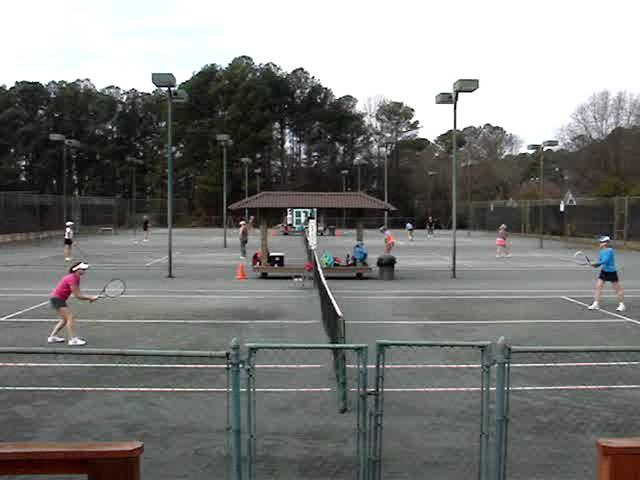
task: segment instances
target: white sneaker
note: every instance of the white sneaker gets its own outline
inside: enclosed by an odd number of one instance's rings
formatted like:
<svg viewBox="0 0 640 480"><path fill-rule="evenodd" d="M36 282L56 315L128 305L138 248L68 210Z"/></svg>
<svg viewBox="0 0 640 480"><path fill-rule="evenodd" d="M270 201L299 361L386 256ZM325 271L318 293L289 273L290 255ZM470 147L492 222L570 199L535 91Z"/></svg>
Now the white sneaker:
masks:
<svg viewBox="0 0 640 480"><path fill-rule="evenodd" d="M599 304L598 302L594 302L587 308L590 310L599 310Z"/></svg>
<svg viewBox="0 0 640 480"><path fill-rule="evenodd" d="M66 339L62 337L56 336L49 336L47 339L47 343L61 343L66 341Z"/></svg>
<svg viewBox="0 0 640 480"><path fill-rule="evenodd" d="M620 312L624 312L626 309L626 305L625 307L624 303L620 303L616 309L616 311Z"/></svg>
<svg viewBox="0 0 640 480"><path fill-rule="evenodd" d="M75 337L70 340L69 339L68 345L71 346L81 346L86 344L86 341L77 337Z"/></svg>
<svg viewBox="0 0 640 480"><path fill-rule="evenodd" d="M66 257L65 260L66 261L71 261L71 258L70 257Z"/></svg>

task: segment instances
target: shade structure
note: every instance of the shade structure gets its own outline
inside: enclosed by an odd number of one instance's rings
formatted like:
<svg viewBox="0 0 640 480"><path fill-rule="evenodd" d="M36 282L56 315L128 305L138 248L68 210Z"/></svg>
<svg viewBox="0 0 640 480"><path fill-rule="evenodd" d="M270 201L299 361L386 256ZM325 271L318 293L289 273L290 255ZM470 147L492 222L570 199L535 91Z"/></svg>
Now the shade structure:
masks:
<svg viewBox="0 0 640 480"><path fill-rule="evenodd" d="M361 192L303 192L279 191L277 192L262 192L240 201L236 202L229 206L229 210L254 209L308 208L327 209L356 209L397 211L393 205Z"/></svg>

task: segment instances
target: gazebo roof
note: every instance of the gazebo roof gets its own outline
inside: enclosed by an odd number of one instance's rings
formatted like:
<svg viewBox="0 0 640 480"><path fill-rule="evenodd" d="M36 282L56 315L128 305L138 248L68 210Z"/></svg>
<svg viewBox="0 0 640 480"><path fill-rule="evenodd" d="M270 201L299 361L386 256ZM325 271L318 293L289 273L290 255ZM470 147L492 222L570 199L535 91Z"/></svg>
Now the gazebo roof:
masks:
<svg viewBox="0 0 640 480"><path fill-rule="evenodd" d="M247 208L260 209L303 208L344 209L355 209L386 210L393 211L397 210L393 205L361 192L310 192L278 191L276 192L263 192L232 204L228 206L230 210L238 210Z"/></svg>

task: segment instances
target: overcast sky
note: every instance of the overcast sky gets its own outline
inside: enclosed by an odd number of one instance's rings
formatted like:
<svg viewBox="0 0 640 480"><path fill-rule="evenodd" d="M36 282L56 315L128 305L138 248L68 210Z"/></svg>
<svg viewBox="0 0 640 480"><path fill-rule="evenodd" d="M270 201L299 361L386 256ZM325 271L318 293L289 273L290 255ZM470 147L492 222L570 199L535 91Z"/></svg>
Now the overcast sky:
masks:
<svg viewBox="0 0 640 480"><path fill-rule="evenodd" d="M207 63L226 65L235 56L250 55L256 63L274 62L288 71L302 66L338 95L351 94L360 100L379 95L413 106L423 127L421 134L431 139L452 127L451 107L433 104L436 93L449 90L457 78L479 78L480 90L462 96L459 105L459 127L489 123L499 125L523 138L525 143L537 143L553 137L578 104L600 89L640 91L640 63L638 59L638 25L640 2L629 0L551 0L458 0L454 1L300 0L183 0L172 2L164 0L92 0L24 1L4 0L2 4L0 83L11 87L18 79L35 81L91 79L99 89L111 85L151 92L151 71L171 71L182 82Z"/></svg>

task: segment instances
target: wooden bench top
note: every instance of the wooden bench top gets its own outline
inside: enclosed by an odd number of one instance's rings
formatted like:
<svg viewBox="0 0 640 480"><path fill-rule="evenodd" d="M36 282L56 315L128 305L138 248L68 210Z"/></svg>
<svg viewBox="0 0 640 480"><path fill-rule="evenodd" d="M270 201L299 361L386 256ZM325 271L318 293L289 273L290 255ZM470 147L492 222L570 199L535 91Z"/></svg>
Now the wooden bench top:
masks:
<svg viewBox="0 0 640 480"><path fill-rule="evenodd" d="M304 272L304 265L292 266L286 266L278 267L266 265L257 265L252 267L254 272L264 272L275 273L279 272L284 273L293 273ZM365 273L372 272L372 268L369 266L342 266L338 267L324 267L323 270L325 273L356 273L360 272Z"/></svg>
<svg viewBox="0 0 640 480"><path fill-rule="evenodd" d="M124 442L34 442L0 443L0 462L20 460L59 460L72 459L77 460L126 458L137 457L142 454L144 447L143 442L131 441Z"/></svg>
<svg viewBox="0 0 640 480"><path fill-rule="evenodd" d="M597 441L597 447L601 454L609 456L616 455L640 455L640 438L636 437L629 438L602 438Z"/></svg>

